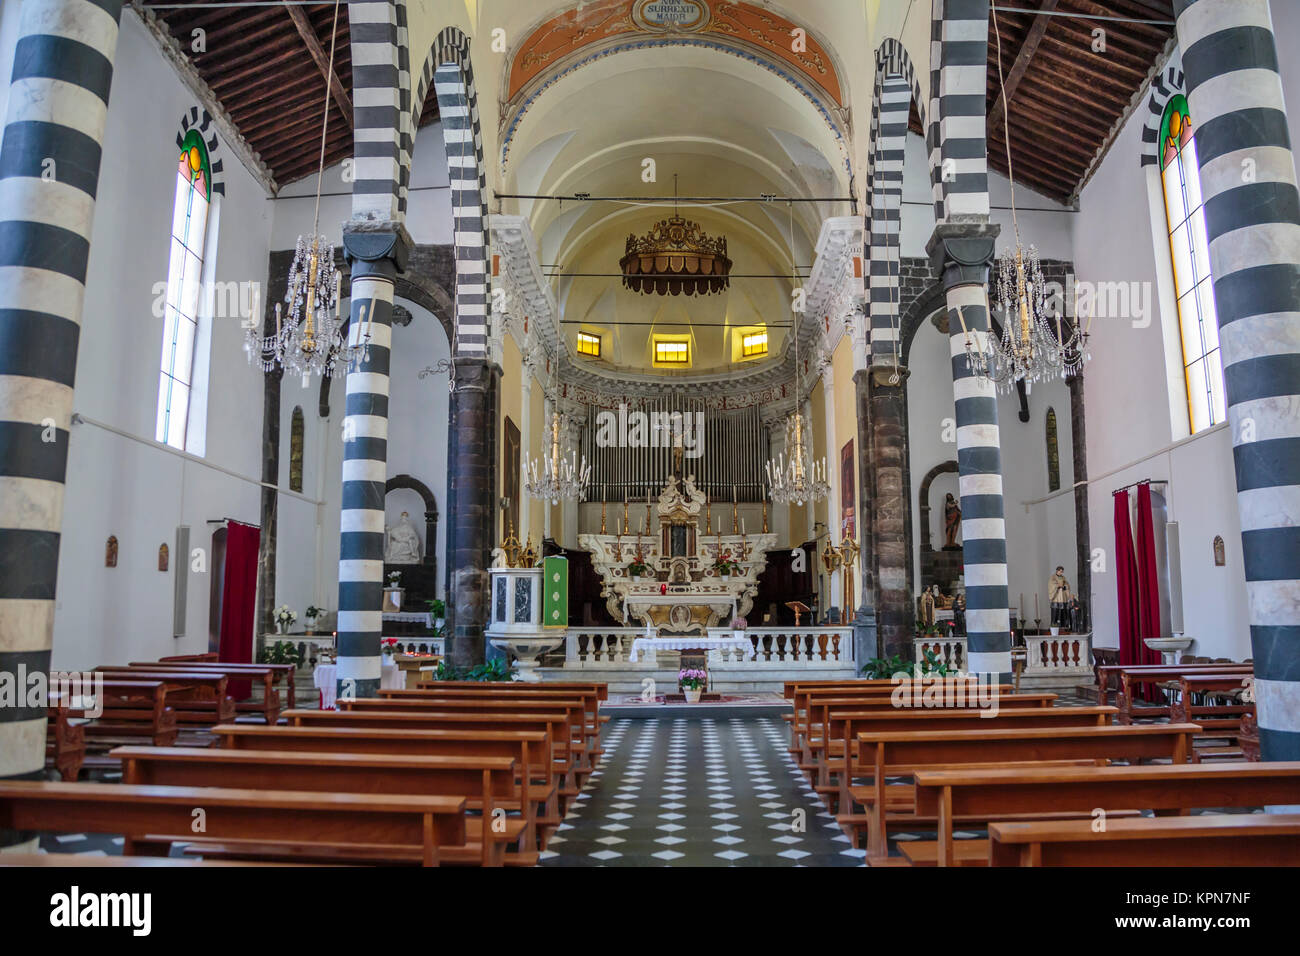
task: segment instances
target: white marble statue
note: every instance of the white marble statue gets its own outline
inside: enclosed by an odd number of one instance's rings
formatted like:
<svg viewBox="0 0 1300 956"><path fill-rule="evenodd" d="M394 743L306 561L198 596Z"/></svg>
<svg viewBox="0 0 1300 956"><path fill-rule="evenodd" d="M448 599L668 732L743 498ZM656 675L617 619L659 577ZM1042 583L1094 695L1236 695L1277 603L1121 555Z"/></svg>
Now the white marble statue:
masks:
<svg viewBox="0 0 1300 956"><path fill-rule="evenodd" d="M403 511L398 521L386 529L385 562L391 564L418 564L421 559L421 548L417 530L410 520L407 512Z"/></svg>

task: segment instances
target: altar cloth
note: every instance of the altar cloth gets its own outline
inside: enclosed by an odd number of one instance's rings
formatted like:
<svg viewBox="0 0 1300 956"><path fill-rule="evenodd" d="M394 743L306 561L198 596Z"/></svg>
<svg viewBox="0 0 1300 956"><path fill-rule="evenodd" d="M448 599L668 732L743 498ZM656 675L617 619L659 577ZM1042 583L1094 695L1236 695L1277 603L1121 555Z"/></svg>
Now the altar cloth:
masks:
<svg viewBox="0 0 1300 956"><path fill-rule="evenodd" d="M740 637L714 638L688 635L680 637L650 638L641 637L633 640L632 647L628 658L629 662L636 663L639 659L639 651L643 648L650 650L683 650L696 649L709 650L727 648L735 648L744 650L748 659L754 659L754 647L748 637Z"/></svg>

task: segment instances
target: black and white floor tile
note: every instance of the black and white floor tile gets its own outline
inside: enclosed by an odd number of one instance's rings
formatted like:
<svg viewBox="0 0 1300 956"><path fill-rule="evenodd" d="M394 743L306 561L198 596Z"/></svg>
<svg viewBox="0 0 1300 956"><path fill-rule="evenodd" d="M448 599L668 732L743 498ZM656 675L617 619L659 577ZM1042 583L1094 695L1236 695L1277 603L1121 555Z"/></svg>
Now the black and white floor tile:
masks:
<svg viewBox="0 0 1300 956"><path fill-rule="evenodd" d="M776 718L664 718L612 720L601 736L606 754L542 856L542 866L861 866L864 852L854 850L787 753L789 728Z"/></svg>

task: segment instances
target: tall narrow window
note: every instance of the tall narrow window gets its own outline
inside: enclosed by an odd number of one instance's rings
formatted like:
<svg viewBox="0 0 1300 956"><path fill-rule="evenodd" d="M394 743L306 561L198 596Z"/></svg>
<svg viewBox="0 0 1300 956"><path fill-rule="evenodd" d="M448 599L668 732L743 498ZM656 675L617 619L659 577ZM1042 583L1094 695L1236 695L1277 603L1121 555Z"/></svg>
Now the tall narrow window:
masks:
<svg viewBox="0 0 1300 956"><path fill-rule="evenodd" d="M303 488L304 428L304 416L300 406L295 406L291 416L290 451L289 463L290 467L289 480L290 490L301 493Z"/></svg>
<svg viewBox="0 0 1300 956"><path fill-rule="evenodd" d="M1196 148L1186 97L1177 93L1169 99L1161 124L1161 178L1166 209L1178 313L1191 433L1195 433L1225 420L1226 411L1217 319Z"/></svg>
<svg viewBox="0 0 1300 956"><path fill-rule="evenodd" d="M211 174L206 146L197 130L190 130L184 138L178 165L172 225L161 357L156 429L156 440L184 450L188 418L201 288L204 243L210 198Z"/></svg>
<svg viewBox="0 0 1300 956"><path fill-rule="evenodd" d="M1054 492L1060 489L1060 462L1057 418L1054 408L1049 407L1046 416L1046 445L1049 488L1049 492Z"/></svg>

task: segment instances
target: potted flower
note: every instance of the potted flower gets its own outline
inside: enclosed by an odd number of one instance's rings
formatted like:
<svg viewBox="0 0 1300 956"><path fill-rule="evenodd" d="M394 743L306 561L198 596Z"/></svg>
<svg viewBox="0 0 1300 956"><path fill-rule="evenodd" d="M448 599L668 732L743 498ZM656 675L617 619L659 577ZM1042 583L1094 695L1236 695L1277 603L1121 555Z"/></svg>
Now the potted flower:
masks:
<svg viewBox="0 0 1300 956"><path fill-rule="evenodd" d="M441 631L445 623L446 606L444 600L435 598L426 601L429 613L429 627L437 632Z"/></svg>
<svg viewBox="0 0 1300 956"><path fill-rule="evenodd" d="M741 616L735 616L732 621L733 637L739 640L744 639L747 626L747 621L745 617Z"/></svg>
<svg viewBox="0 0 1300 956"><path fill-rule="evenodd" d="M326 613L325 609L312 605L305 609L304 614L306 621L306 633L310 635L314 634L314 630L317 620L322 617Z"/></svg>
<svg viewBox="0 0 1300 956"><path fill-rule="evenodd" d="M649 568L647 564L638 559L628 564L627 571L634 582L639 582L642 575L648 572Z"/></svg>
<svg viewBox="0 0 1300 956"><path fill-rule="evenodd" d="M722 576L727 576L735 574L740 574L742 571L741 565L733 559L730 550L726 550L721 553L715 561L713 567L715 574Z"/></svg>
<svg viewBox="0 0 1300 956"><path fill-rule="evenodd" d="M395 637L381 638L381 653L385 664L391 664L393 656L396 652L396 646L399 640Z"/></svg>
<svg viewBox="0 0 1300 956"><path fill-rule="evenodd" d="M284 634L289 633L290 629L296 621L297 617L296 613L289 608L288 605L282 605L275 609L274 616L278 633Z"/></svg>
<svg viewBox="0 0 1300 956"><path fill-rule="evenodd" d="M682 688L688 703L699 703L703 690L708 678L707 671L699 669L687 668L679 671L679 683Z"/></svg>

